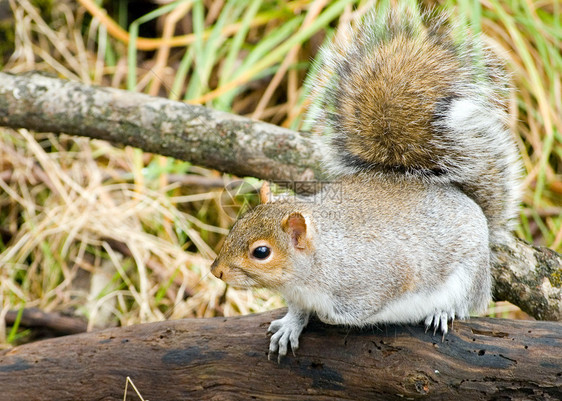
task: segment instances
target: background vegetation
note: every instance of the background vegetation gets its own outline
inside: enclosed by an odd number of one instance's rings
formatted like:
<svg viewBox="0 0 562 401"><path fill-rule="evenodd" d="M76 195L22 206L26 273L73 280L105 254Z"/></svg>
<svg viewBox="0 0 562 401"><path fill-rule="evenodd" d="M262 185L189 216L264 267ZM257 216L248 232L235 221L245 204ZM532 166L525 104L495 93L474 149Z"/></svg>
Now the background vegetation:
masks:
<svg viewBox="0 0 562 401"><path fill-rule="evenodd" d="M6 311L34 307L47 311L61 311L86 318L91 328L183 317L229 315L261 311L282 305L282 299L266 290L244 291L230 289L209 274L209 266L233 220L237 208L254 197L224 193L223 186L234 179L184 162L81 138L0 128L0 346L31 340L34 333L3 324ZM376 1L268 0L97 1L0 0L0 62L3 71L17 73L35 70L91 84L117 87L190 102L253 117L294 129L305 129L303 117L307 104L304 86L311 61L322 43L331 40L337 27L377 6ZM562 6L559 0L449 0L423 3L451 11L454 19L481 33L487 43L505 62L514 86L509 102L510 120L526 169L524 201L517 235L534 243L562 249L561 195L562 117L561 82ZM519 317L515 307L501 303L492 305L489 315Z"/></svg>

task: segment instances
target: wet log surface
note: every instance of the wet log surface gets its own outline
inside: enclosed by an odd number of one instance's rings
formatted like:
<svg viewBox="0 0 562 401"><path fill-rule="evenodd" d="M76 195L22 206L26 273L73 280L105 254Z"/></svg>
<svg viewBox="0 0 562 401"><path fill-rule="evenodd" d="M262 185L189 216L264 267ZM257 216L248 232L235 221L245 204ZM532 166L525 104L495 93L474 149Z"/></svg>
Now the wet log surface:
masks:
<svg viewBox="0 0 562 401"><path fill-rule="evenodd" d="M265 331L271 320L281 316L285 311L278 310L262 314L231 318L187 319L116 328L36 342L0 352L0 400L102 400L123 399L126 377L130 377L145 400L246 400L253 399L276 400L396 400L424 398L449 400L459 396L471 400L490 399L513 400L562 400L562 324L555 322L523 321L479 318L464 322L456 322L445 339L425 332L422 326L383 326L360 330L312 322L303 334L297 356L290 355L278 363L267 359L268 338ZM127 399L139 399L129 388Z"/></svg>

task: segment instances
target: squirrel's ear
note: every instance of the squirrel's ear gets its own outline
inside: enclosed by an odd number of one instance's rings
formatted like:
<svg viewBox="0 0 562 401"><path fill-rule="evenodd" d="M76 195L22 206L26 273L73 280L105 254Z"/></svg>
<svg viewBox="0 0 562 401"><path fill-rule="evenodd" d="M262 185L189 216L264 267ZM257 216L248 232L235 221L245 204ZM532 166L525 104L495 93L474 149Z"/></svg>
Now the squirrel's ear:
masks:
<svg viewBox="0 0 562 401"><path fill-rule="evenodd" d="M282 226L283 230L288 233L291 237L294 247L300 249L304 249L306 245L307 223L305 217L299 212L294 212L289 215L283 219Z"/></svg>
<svg viewBox="0 0 562 401"><path fill-rule="evenodd" d="M269 183L266 181L264 181L261 188L259 192L260 202L261 203L263 204L268 203L271 198L271 192Z"/></svg>

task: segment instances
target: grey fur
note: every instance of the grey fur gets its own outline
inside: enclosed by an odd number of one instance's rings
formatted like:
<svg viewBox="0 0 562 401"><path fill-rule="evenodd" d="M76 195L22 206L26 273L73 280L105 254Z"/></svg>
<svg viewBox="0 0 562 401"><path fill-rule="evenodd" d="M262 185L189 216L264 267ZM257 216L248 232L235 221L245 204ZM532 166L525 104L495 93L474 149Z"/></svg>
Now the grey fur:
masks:
<svg viewBox="0 0 562 401"><path fill-rule="evenodd" d="M289 315L315 313L324 323L357 326L385 323L414 323L425 321L446 333L448 319L469 317L470 312L482 312L490 300L491 283L489 267L489 249L487 221L478 205L453 185L416 182L408 180L361 174L347 177L332 185L339 188L324 188L329 192L343 191L343 202L326 197L319 203L294 203L293 208L310 217L309 234L313 239L315 250L312 255L292 252L288 262L291 268L287 273L285 284L277 288L289 303ZM290 341L291 333L303 331L297 323L309 320L284 319L283 324L279 321L273 322L270 331L276 331L284 325L285 340ZM286 349L287 344L272 337L271 351ZM330 216L329 219L313 217L316 215Z"/></svg>

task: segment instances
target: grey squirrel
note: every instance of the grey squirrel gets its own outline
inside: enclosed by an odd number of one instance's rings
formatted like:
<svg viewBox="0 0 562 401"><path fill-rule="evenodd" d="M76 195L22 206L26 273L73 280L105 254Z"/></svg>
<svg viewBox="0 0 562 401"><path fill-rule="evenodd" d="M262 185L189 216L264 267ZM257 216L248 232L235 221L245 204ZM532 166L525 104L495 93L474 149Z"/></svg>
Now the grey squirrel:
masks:
<svg viewBox="0 0 562 401"><path fill-rule="evenodd" d="M313 313L324 323L360 326L388 323L423 323L446 334L449 320L484 311L491 298L491 244L502 242L512 231L520 197L520 164L516 145L505 125L506 113L501 102L506 90L506 80L499 65L480 41L453 32L445 17L435 12L420 13L404 8L374 12L339 34L336 42L323 48L316 66L319 75L312 84L313 101L310 113L316 132L322 134L326 168L335 180L314 196L268 200L267 185L262 192L263 203L236 221L211 269L215 276L236 287L265 287L280 291L289 306L287 315L271 323L269 355L285 356L289 346L296 351L301 333ZM340 191L341 198L328 195Z"/></svg>

